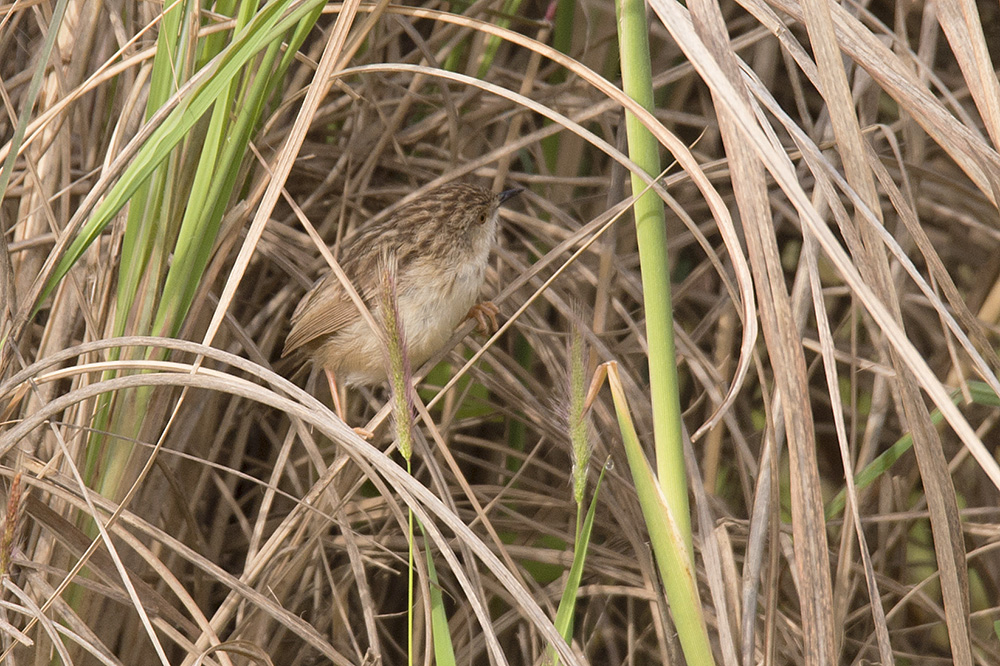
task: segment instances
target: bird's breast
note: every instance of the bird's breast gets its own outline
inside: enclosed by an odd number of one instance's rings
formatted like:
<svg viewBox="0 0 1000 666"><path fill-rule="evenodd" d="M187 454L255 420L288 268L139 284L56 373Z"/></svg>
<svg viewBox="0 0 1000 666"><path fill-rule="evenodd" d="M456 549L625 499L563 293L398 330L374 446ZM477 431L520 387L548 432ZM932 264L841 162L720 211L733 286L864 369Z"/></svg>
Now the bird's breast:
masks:
<svg viewBox="0 0 1000 666"><path fill-rule="evenodd" d="M424 362L444 344L477 301L485 278L486 262L468 262L463 264L447 266L413 266L399 281L398 306L411 362L414 367Z"/></svg>

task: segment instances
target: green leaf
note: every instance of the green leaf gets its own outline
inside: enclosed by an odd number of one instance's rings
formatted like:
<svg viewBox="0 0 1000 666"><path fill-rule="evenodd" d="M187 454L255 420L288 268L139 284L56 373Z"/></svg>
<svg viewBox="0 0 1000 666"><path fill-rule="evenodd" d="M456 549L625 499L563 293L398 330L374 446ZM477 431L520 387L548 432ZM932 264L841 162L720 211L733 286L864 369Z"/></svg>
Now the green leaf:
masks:
<svg viewBox="0 0 1000 666"><path fill-rule="evenodd" d="M615 363L608 363L608 379L621 432L638 497L673 618L686 662L690 666L713 666L714 661L698 591L693 559L680 523L665 496L642 450L631 416L624 390Z"/></svg>
<svg viewBox="0 0 1000 666"><path fill-rule="evenodd" d="M577 599L586 557L590 542L600 486L606 470L606 466L601 472L587 514L574 545L574 556L567 580L557 611L554 625L569 645L571 639ZM553 664L558 664L558 656L550 647L550 654L553 660Z"/></svg>

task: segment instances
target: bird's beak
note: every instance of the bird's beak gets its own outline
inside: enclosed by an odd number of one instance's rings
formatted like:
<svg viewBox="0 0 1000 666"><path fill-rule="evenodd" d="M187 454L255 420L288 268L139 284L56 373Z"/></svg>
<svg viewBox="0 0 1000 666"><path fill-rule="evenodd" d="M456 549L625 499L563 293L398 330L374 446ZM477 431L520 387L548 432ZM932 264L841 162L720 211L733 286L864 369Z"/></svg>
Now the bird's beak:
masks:
<svg viewBox="0 0 1000 666"><path fill-rule="evenodd" d="M517 188L510 189L500 192L497 196L500 205L524 191L524 188L517 187Z"/></svg>

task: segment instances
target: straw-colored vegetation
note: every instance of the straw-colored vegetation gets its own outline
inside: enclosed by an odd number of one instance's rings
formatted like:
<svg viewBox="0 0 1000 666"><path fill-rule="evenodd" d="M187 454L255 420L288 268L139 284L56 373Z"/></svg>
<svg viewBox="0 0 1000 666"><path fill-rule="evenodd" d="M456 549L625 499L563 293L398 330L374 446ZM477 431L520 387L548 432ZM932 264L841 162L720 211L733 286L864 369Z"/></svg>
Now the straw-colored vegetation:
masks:
<svg viewBox="0 0 1000 666"><path fill-rule="evenodd" d="M309 0L173 2L52 0L4 5L0 13L0 485L7 508L0 532L0 662L14 664L540 664L951 664L1000 664L1000 471L997 438L1000 298L1000 85L990 58L1000 55L997 8L991 3L798 0L559 2L500 0L418 6ZM486 290L501 309L501 331L486 339L466 323L435 359L415 371L412 459L400 457L390 387L350 391L347 426L333 415L324 378L280 357L291 311L311 282L334 262L349 231L445 181L527 188L505 211ZM363 425L377 433L369 445L347 427ZM652 90L637 69L649 55Z"/></svg>

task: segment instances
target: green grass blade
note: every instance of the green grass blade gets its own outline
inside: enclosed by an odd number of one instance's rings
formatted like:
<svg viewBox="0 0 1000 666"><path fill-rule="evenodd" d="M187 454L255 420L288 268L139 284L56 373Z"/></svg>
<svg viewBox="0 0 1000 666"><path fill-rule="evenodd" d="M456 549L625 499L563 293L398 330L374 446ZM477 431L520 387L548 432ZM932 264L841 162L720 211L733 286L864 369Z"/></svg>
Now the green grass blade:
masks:
<svg viewBox="0 0 1000 666"><path fill-rule="evenodd" d="M204 72L195 73L194 52L201 47L191 43L186 29L195 22L175 9L169 12L159 35L148 115L153 116L180 87L195 78L195 83L140 150L108 197L99 207L63 261L67 267L117 211L117 205L132 196L124 235L117 293L115 335L134 333L176 335L188 314L213 251L223 215L230 204L247 154L247 147L263 113L266 100L283 71L272 68L282 52L282 37L294 28L299 36L308 31L301 23L316 15L317 2L311 13L300 9L286 16L279 6L270 6L258 12L254 3L242 3L228 46L222 38L201 49L200 57L219 56ZM151 393L147 389L102 398L95 425L98 432L113 432L132 439L138 433ZM131 455L130 447L108 447L104 435L91 437L86 467L97 488L109 496L115 496ZM211 109L211 116L202 127L203 110ZM174 7L194 11L186 5ZM131 353L143 357L141 349Z"/></svg>
<svg viewBox="0 0 1000 666"><path fill-rule="evenodd" d="M41 89L43 80L59 31L69 0L59 0L54 7L48 30L39 54L24 103L18 118L13 137L10 142L10 146L0 174L0 200L4 199L13 169L30 120L33 108ZM0 232L6 231L6 226L2 226Z"/></svg>
<svg viewBox="0 0 1000 666"><path fill-rule="evenodd" d="M493 67L497 52L502 42L501 38L492 34L487 39L485 50L477 72L477 78L485 78L487 74ZM509 28L511 23L511 16L517 15L522 4L522 0L507 0L500 9L500 16L495 20L495 24L504 28Z"/></svg>
<svg viewBox="0 0 1000 666"><path fill-rule="evenodd" d="M450 637L447 615L445 610L443 597L429 547L430 540L424 534L425 558L427 564L429 585L431 601L431 623L435 661L436 666L456 666L454 647ZM423 535L423 529L421 525L421 532Z"/></svg>
<svg viewBox="0 0 1000 666"><path fill-rule="evenodd" d="M691 666L709 666L715 664L699 597L694 564L681 524L653 472L638 440L623 387L615 363L608 363L608 379L621 432L638 497L673 619L687 664Z"/></svg>
<svg viewBox="0 0 1000 666"><path fill-rule="evenodd" d="M574 557L564 590L556 613L555 626L567 643L571 643L571 638L576 608L576 602L592 531L596 510L599 491L606 470L606 466L601 472L585 519L574 544ZM558 664L558 657L550 647L550 653L554 665Z"/></svg>
<svg viewBox="0 0 1000 666"><path fill-rule="evenodd" d="M230 84L248 62L313 9L318 0L303 4L284 16L285 9L294 3L290 0L266 5L243 32L219 55L210 72L199 78L192 88L154 131L105 198L97 207L60 262L40 298L39 303L45 299L90 245L103 231L112 218L181 141L188 137L190 131L219 97L230 91Z"/></svg>
<svg viewBox="0 0 1000 666"><path fill-rule="evenodd" d="M855 486L859 492L873 483L894 465L913 445L912 434L906 434L871 462L855 476ZM986 383L975 381L967 384L973 403L988 406L1000 406L1000 399ZM835 518L843 511L846 505L846 488L838 492L828 504L825 513L827 520ZM940 425L945 419L940 409L935 409L930 416L933 425ZM954 390L951 395L952 400L957 406L963 397L961 390Z"/></svg>

